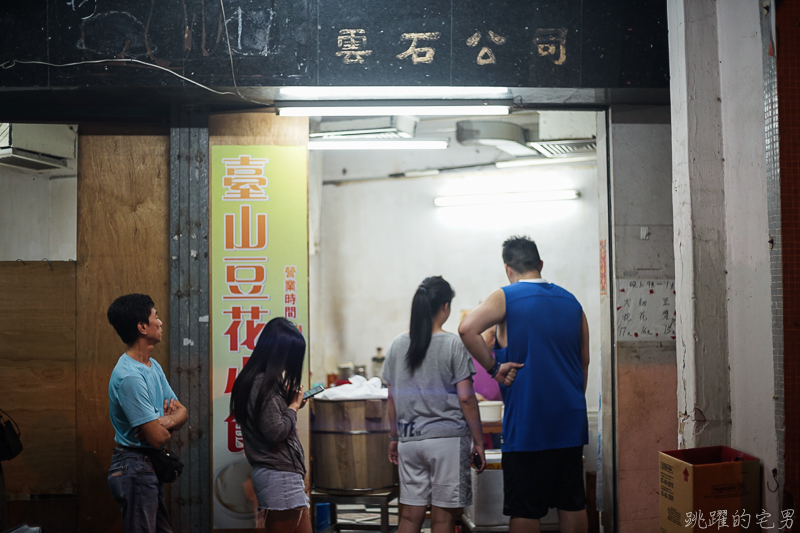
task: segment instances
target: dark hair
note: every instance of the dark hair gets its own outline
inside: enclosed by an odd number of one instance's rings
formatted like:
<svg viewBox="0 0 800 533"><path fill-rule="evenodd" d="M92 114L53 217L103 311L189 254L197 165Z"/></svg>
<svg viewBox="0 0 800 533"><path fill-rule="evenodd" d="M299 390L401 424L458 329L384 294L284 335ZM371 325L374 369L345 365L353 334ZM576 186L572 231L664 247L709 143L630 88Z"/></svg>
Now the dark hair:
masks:
<svg viewBox="0 0 800 533"><path fill-rule="evenodd" d="M502 248L502 256L503 262L515 271L520 274L532 271L539 271L541 268L541 261L537 246L533 240L526 236L512 236L503 243Z"/></svg>
<svg viewBox="0 0 800 533"><path fill-rule="evenodd" d="M118 297L109 307L107 313L108 320L124 343L129 346L135 342L139 336L138 324L142 323L149 324L149 319L151 312L155 305L151 297L144 294L135 293Z"/></svg>
<svg viewBox="0 0 800 533"><path fill-rule="evenodd" d="M426 278L417 289L412 301L410 325L410 343L406 358L406 366L412 374L423 362L431 340L433 323L433 317L444 304L451 302L455 294L448 282L440 276Z"/></svg>
<svg viewBox="0 0 800 533"><path fill-rule="evenodd" d="M262 412L265 396L273 387L277 387L281 395L290 403L301 385L302 370L306 346L306 342L302 334L293 323L281 316L269 321L261 332L251 356L236 379L231 392L230 409L240 427L256 428ZM251 393L256 377L264 373L252 412L248 409Z"/></svg>

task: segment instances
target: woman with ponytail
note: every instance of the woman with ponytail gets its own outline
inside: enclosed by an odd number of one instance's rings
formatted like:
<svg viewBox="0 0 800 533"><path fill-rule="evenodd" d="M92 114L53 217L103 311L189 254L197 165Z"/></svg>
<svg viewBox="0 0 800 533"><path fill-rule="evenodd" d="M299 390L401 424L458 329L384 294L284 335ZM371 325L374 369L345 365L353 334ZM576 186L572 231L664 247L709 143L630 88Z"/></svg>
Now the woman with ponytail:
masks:
<svg viewBox="0 0 800 533"><path fill-rule="evenodd" d="M253 468L252 479L258 502L258 522L264 523L266 530L271 533L311 533L308 498L305 492L305 468L304 453L297 431L297 411L305 405L301 383L302 369L306 346L303 336L293 324L284 318L274 318L266 324L249 359L234 383L231 394L231 411L242 431L245 456Z"/></svg>
<svg viewBox="0 0 800 533"><path fill-rule="evenodd" d="M410 330L398 336L391 345L383 367L383 378L389 387L389 414L391 425L391 441L389 451L389 461L399 466L400 484L400 501L403 505L397 533L417 533L421 530L428 504L432 506L431 519L432 533L453 533L458 508L472 505L470 462L473 457L479 473L483 471L485 462L482 431L477 402L473 389L472 376L476 372L471 358L458 335L443 331L442 326L449 317L454 293L447 281L438 276L426 278L417 289L412 302Z"/></svg>

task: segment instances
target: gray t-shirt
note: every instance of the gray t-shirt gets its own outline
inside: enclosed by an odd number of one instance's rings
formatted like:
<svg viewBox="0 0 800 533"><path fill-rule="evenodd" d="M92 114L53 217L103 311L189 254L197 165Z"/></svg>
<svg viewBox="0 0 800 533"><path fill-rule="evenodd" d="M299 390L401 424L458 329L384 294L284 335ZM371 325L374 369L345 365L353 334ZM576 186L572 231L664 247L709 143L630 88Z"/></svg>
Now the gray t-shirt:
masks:
<svg viewBox="0 0 800 533"><path fill-rule="evenodd" d="M384 362L382 376L385 382L390 386L397 416L397 429L400 442L435 438L469 436L470 432L459 403L455 384L471 377L475 372L472 359L458 336L444 332L432 335L431 342L421 366L411 374L406 365L406 356L410 343L410 336L405 332L394 339Z"/></svg>

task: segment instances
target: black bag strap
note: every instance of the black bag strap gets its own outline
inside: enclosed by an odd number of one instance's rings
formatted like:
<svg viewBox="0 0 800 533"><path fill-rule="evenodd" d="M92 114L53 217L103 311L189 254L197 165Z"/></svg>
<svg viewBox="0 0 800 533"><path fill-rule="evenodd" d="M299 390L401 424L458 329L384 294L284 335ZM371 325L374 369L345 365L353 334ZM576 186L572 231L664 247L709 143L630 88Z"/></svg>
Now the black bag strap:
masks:
<svg viewBox="0 0 800 533"><path fill-rule="evenodd" d="M17 436L21 436L21 432L18 425L13 418L10 417L4 410L0 409L0 413L2 413L8 420L12 422L13 426L15 427Z"/></svg>

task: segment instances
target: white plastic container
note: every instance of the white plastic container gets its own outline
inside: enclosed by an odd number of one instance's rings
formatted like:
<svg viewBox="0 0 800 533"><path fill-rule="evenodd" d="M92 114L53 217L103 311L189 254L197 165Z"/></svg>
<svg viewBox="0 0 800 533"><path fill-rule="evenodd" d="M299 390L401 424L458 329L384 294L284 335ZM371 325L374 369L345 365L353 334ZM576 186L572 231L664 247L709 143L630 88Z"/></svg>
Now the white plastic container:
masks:
<svg viewBox="0 0 800 533"><path fill-rule="evenodd" d="M466 508L465 513L476 526L508 526L510 517L503 515L503 474L501 465L502 451L485 451L487 467L479 476L473 468L471 472L473 495L473 505ZM481 401L479 405L486 403ZM483 420L483 411L481 415Z"/></svg>
<svg viewBox="0 0 800 533"><path fill-rule="evenodd" d="M252 487L251 475L253 470L246 460L238 459L216 470L212 487L213 495L214 527L223 529L234 528L255 528L255 514L256 502L248 498L255 497L254 493L248 494L244 486Z"/></svg>
<svg viewBox="0 0 800 533"><path fill-rule="evenodd" d="M503 401L482 401L478 403L481 421L486 422L497 422L502 420L503 410Z"/></svg>

